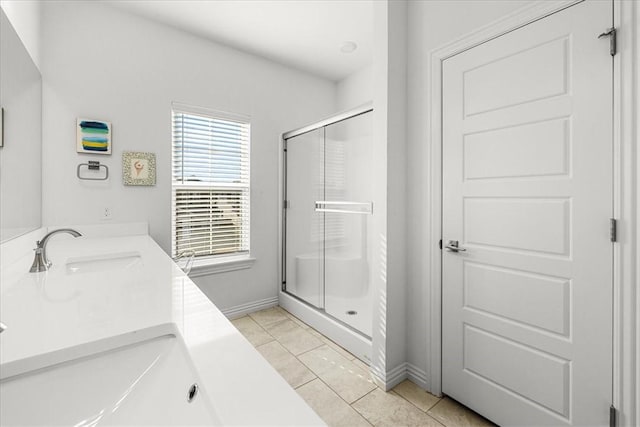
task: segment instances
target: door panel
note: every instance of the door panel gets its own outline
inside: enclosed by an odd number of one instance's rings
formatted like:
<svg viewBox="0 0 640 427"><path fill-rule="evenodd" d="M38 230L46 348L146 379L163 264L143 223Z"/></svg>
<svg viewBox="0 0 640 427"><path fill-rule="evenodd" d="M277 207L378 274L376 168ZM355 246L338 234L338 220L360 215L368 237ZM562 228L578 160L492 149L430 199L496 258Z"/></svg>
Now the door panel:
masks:
<svg viewBox="0 0 640 427"><path fill-rule="evenodd" d="M538 350L537 349L469 325L464 325L464 347L465 369L469 374L489 383L497 384L507 392L512 392L566 417L569 417L569 387L570 361Z"/></svg>
<svg viewBox="0 0 640 427"><path fill-rule="evenodd" d="M286 164L286 195L288 202L286 213L286 291L319 308L324 308L324 246L325 222L324 213L315 211L316 201L325 199L324 180L324 127L292 138L287 140Z"/></svg>
<svg viewBox="0 0 640 427"><path fill-rule="evenodd" d="M556 96L566 94L569 89L568 45L569 35L562 35L558 38L538 44L528 44L515 49L505 56L482 62L475 68L467 69L463 76L463 107L465 116L470 116Z"/></svg>
<svg viewBox="0 0 640 427"><path fill-rule="evenodd" d="M467 134L463 141L463 150L464 162L463 171L465 180L476 180L502 178L525 178L551 176L569 176L569 129L570 121L565 117L511 127Z"/></svg>
<svg viewBox="0 0 640 427"><path fill-rule="evenodd" d="M353 327L368 336L372 336L372 322L371 259L370 242L372 242L372 202L373 191L371 175L372 171L372 153L371 146L373 113L369 112L326 127L325 176L327 200L332 204L326 206L325 221L325 308L327 313Z"/></svg>
<svg viewBox="0 0 640 427"><path fill-rule="evenodd" d="M456 240L465 251L443 251L443 392L502 425L607 425L612 377L612 247L607 230L612 211L612 62L607 41L596 38L612 21L611 2L586 1L447 59L443 64L443 241Z"/></svg>
<svg viewBox="0 0 640 427"><path fill-rule="evenodd" d="M464 219L463 240L467 243L487 247L511 249L523 252L543 253L564 256L569 256L569 222L570 200L566 198L550 199L513 197L505 196L503 197L465 197L463 201ZM546 225L541 229L540 224Z"/></svg>
<svg viewBox="0 0 640 427"><path fill-rule="evenodd" d="M534 273L470 262L464 262L463 307L469 310L475 310L527 326L554 333L565 337L569 335L571 281L567 279Z"/></svg>

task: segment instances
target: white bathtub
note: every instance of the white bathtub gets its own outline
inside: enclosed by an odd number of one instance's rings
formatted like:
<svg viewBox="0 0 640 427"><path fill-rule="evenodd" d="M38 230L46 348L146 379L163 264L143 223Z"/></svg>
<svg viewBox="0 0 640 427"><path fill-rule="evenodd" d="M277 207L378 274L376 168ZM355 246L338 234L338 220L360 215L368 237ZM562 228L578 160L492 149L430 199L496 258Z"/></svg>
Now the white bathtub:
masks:
<svg viewBox="0 0 640 427"><path fill-rule="evenodd" d="M180 340L174 336L165 336L50 367L10 378L0 383L0 425L6 426L23 425L51 425L84 426L119 425L222 425L217 416ZM198 384L198 393L188 402L188 394L193 384Z"/></svg>

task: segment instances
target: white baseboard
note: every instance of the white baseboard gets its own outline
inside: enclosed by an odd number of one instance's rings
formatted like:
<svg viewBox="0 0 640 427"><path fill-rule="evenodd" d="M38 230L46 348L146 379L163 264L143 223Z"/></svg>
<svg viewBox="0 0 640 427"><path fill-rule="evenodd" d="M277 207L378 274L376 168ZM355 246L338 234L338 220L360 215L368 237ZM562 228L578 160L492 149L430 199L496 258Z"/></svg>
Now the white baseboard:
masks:
<svg viewBox="0 0 640 427"><path fill-rule="evenodd" d="M427 374L425 371L410 363L407 363L407 374L408 378L417 385L425 390L429 391L428 385Z"/></svg>
<svg viewBox="0 0 640 427"><path fill-rule="evenodd" d="M386 372L386 379L385 383L387 391L399 384L406 379L407 379L408 375L407 363L406 362Z"/></svg>
<svg viewBox="0 0 640 427"><path fill-rule="evenodd" d="M228 318L232 320L241 317L250 313L273 307L278 305L278 296L252 302L221 310L224 315Z"/></svg>
<svg viewBox="0 0 640 427"><path fill-rule="evenodd" d="M377 367L373 365L370 365L370 372L371 378L377 386L385 390L385 391L389 391L388 390L386 386L386 374L383 372Z"/></svg>
<svg viewBox="0 0 640 427"><path fill-rule="evenodd" d="M407 367L407 363L403 363L386 372L382 372L378 367L371 366L371 374L374 381L378 386L386 391L388 391L403 381L408 378Z"/></svg>
<svg viewBox="0 0 640 427"><path fill-rule="evenodd" d="M405 362L384 373L375 367L371 367L371 375L378 386L388 391L406 379L410 380L420 387L428 391L427 382L427 377L426 372L414 365Z"/></svg>

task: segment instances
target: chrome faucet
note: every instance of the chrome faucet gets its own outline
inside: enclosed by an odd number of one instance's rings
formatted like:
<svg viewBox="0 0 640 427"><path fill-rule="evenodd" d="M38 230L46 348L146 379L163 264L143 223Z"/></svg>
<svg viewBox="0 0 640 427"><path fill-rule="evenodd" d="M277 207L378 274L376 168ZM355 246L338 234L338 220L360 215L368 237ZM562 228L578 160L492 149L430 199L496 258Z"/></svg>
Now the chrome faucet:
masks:
<svg viewBox="0 0 640 427"><path fill-rule="evenodd" d="M34 249L35 253L35 257L32 265L29 272L40 272L48 270L52 264L48 259L46 255L46 246L49 239L55 234L62 233L62 232L70 234L75 237L80 237L82 234L72 229L59 229L50 232L44 236L41 240L37 241L37 247Z"/></svg>

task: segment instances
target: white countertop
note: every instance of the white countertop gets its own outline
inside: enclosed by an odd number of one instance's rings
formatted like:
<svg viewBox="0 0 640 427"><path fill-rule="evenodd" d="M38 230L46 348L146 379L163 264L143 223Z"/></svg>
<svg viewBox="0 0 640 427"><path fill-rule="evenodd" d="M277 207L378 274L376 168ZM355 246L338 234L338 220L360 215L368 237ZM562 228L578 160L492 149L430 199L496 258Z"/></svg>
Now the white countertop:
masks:
<svg viewBox="0 0 640 427"><path fill-rule="evenodd" d="M224 425L325 425L319 418L180 269L171 260L151 238L145 235L107 238L72 237L60 234L49 242L47 253L53 265L49 271L41 273L27 273L34 257L31 251L2 266L1 277L0 320L9 327L0 336L0 379L65 361L160 336L171 334L182 337L197 372L217 414ZM67 267L68 261L104 256L115 253L140 254L140 259L127 268L71 273Z"/></svg>

